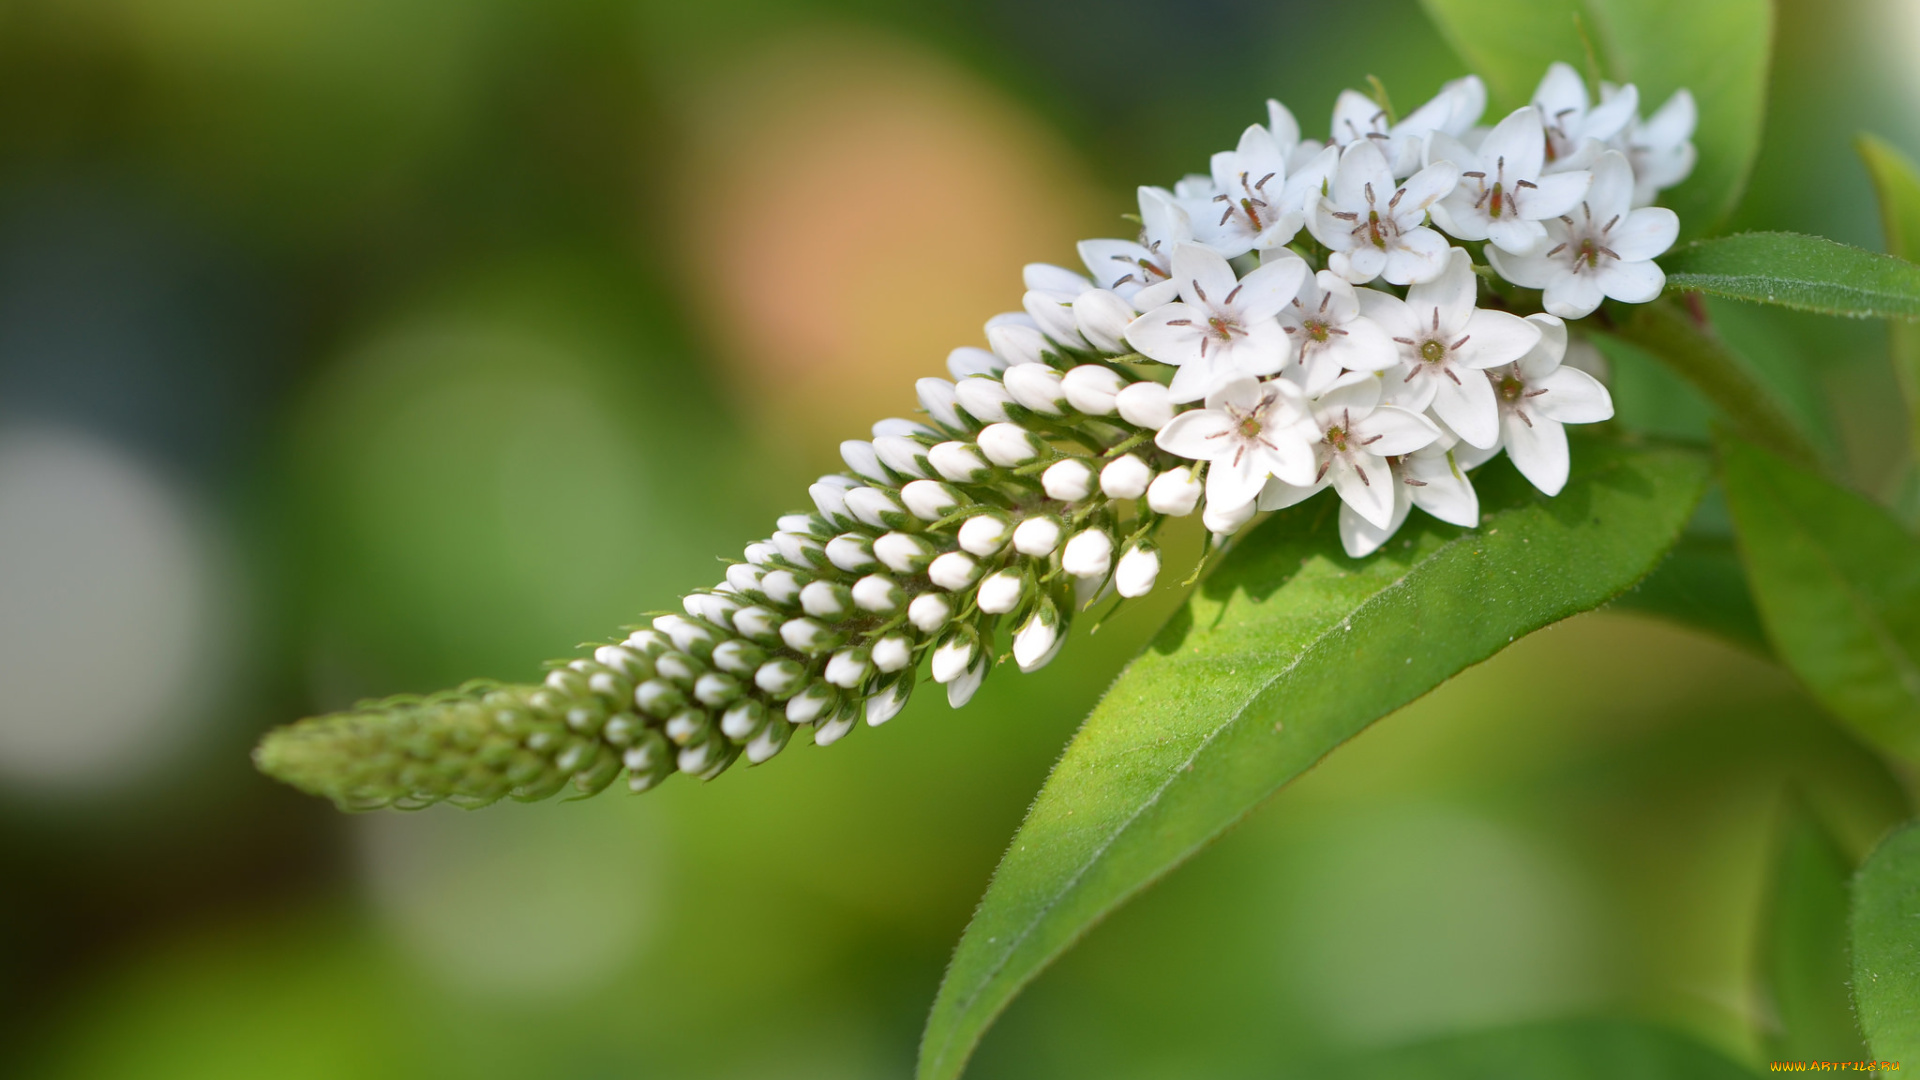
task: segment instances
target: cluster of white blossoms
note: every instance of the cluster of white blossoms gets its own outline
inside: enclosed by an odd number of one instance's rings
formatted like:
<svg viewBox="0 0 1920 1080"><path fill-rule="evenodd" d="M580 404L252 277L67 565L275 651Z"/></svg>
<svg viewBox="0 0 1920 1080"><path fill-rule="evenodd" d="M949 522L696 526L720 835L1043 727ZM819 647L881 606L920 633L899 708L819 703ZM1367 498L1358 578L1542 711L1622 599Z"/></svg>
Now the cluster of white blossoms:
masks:
<svg viewBox="0 0 1920 1080"><path fill-rule="evenodd" d="M1665 285L1654 262L1677 237L1676 215L1648 203L1691 170L1694 105L1684 90L1643 121L1634 87L1603 86L1597 106L1572 68L1554 64L1528 106L1484 127L1485 88L1477 78L1458 79L1404 119L1353 90L1338 98L1327 143L1309 140L1278 102L1203 174L1139 192L1139 237L1082 242L1086 274L1040 263L1026 267L1024 309L987 322L987 348L956 348L943 377L917 383L924 420L890 419L840 448L847 468L812 485L813 511L788 515L714 586L531 686L477 685L427 699L395 699L295 724L268 737L257 757L267 771L349 806L545 797L568 783L595 791L623 773L641 791L677 771L711 778L741 756L761 763L803 731L819 746L898 715L924 669L956 708L972 697L998 656L1032 672L1057 655L1075 613L1152 590L1162 567L1155 536L1168 519L1196 514L1222 540L1256 516L1335 489L1343 548L1357 559L1382 547L1415 507L1453 526L1474 527L1480 514L1469 471L1503 452L1542 493L1558 494L1569 474L1565 424L1605 421L1614 410L1604 385L1566 360L1569 320L1587 316L1605 299L1646 303Z"/></svg>

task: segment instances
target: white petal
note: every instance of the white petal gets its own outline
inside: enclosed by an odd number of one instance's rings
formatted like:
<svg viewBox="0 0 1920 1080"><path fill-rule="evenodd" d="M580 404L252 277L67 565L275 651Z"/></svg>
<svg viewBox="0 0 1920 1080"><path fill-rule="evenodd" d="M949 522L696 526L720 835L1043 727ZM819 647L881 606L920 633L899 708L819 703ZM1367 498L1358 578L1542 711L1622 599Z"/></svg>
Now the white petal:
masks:
<svg viewBox="0 0 1920 1080"><path fill-rule="evenodd" d="M1234 422L1223 410L1195 409L1178 415L1156 434L1155 443L1161 448L1177 456L1193 460L1210 460L1233 449L1238 444L1232 437Z"/></svg>
<svg viewBox="0 0 1920 1080"><path fill-rule="evenodd" d="M1666 252L1677 239L1679 224L1678 216L1672 211L1663 207L1648 207L1631 211L1622 222L1607 234L1606 244L1623 262L1637 262L1650 260Z"/></svg>
<svg viewBox="0 0 1920 1080"><path fill-rule="evenodd" d="M1127 341L1134 349L1151 358L1169 364L1183 364L1198 357L1203 325L1207 317L1203 311L1183 303L1173 303L1158 307L1140 316L1131 323L1127 331Z"/></svg>
<svg viewBox="0 0 1920 1080"><path fill-rule="evenodd" d="M1657 298L1665 287L1665 273L1658 265L1650 261L1618 262L1602 266L1595 276L1597 287L1611 298L1628 303L1645 303Z"/></svg>
<svg viewBox="0 0 1920 1080"><path fill-rule="evenodd" d="M1325 489L1330 484L1324 478L1307 486L1292 485L1276 478L1268 481L1258 499L1258 510L1265 511L1283 509L1297 504Z"/></svg>
<svg viewBox="0 0 1920 1080"><path fill-rule="evenodd" d="M1596 223L1603 225L1615 215L1623 215L1630 211L1634 179L1630 163L1617 151L1609 150L1599 156L1592 166L1593 182L1584 200Z"/></svg>
<svg viewBox="0 0 1920 1080"><path fill-rule="evenodd" d="M1496 247L1490 247L1485 253L1489 262L1500 276L1511 283L1528 288L1545 288L1555 275L1564 271L1563 265L1540 255L1516 255L1503 252Z"/></svg>
<svg viewBox="0 0 1920 1080"><path fill-rule="evenodd" d="M1384 211L1396 188L1386 159L1371 139L1363 138L1346 146L1331 182L1331 198L1342 209L1365 213L1368 207L1367 191L1370 185L1377 206Z"/></svg>
<svg viewBox="0 0 1920 1080"><path fill-rule="evenodd" d="M1597 278L1594 274L1577 274L1563 271L1547 277L1543 295L1543 306L1548 312L1564 319L1580 319L1593 312L1605 296Z"/></svg>
<svg viewBox="0 0 1920 1080"><path fill-rule="evenodd" d="M1345 422L1344 416L1358 415L1363 416L1372 411L1379 403L1383 389L1380 379L1364 374L1352 374L1340 378L1333 387L1321 394L1312 404L1313 415L1323 428L1331 424Z"/></svg>
<svg viewBox="0 0 1920 1080"><path fill-rule="evenodd" d="M1449 161L1439 161L1422 169L1407 180L1397 195L1399 201L1392 211L1394 218L1405 227L1418 223L1431 205L1453 190L1459 180L1460 168Z"/></svg>
<svg viewBox="0 0 1920 1080"><path fill-rule="evenodd" d="M1406 470L1409 478L1422 481L1422 486L1407 485L1412 503L1438 520L1464 527L1473 527L1479 523L1478 496L1463 469L1447 454L1434 455L1420 454L1407 459Z"/></svg>
<svg viewBox="0 0 1920 1080"><path fill-rule="evenodd" d="M1539 253L1548 247L1546 229L1538 221L1504 218L1488 226L1488 239L1496 246L1510 253L1524 256Z"/></svg>
<svg viewBox="0 0 1920 1080"><path fill-rule="evenodd" d="M1584 81L1574 69L1564 62L1555 61L1548 69L1532 98L1533 103L1539 106L1549 121L1568 108L1584 115L1589 101Z"/></svg>
<svg viewBox="0 0 1920 1080"><path fill-rule="evenodd" d="M1289 253L1279 257L1271 256L1263 257L1261 265L1239 281L1232 306L1242 319L1251 322L1267 320L1279 313L1297 294L1309 275L1309 269L1305 261Z"/></svg>
<svg viewBox="0 0 1920 1080"><path fill-rule="evenodd" d="M1371 244L1356 247L1349 251L1334 251L1328 258L1328 269L1355 284L1364 284L1380 276L1387 264L1387 254Z"/></svg>
<svg viewBox="0 0 1920 1080"><path fill-rule="evenodd" d="M1510 363L1527 354L1540 340L1542 332L1539 326L1525 319L1507 312L1475 309L1464 327L1467 340L1452 352L1453 363L1472 369L1481 370Z"/></svg>
<svg viewBox="0 0 1920 1080"><path fill-rule="evenodd" d="M1175 248L1172 259L1172 274L1186 303L1202 309L1201 318L1206 318L1205 312L1217 311L1237 285L1236 276L1225 258L1209 248L1185 242Z"/></svg>
<svg viewBox="0 0 1920 1080"><path fill-rule="evenodd" d="M1209 512L1224 513L1252 503L1262 489L1269 475L1263 466L1265 461L1246 451L1244 444L1236 441L1231 448L1234 452L1224 457L1215 459L1208 468L1206 487L1207 505Z"/></svg>
<svg viewBox="0 0 1920 1080"><path fill-rule="evenodd" d="M1231 381L1247 376L1229 363L1224 363L1221 351L1215 351L1210 355L1189 361L1178 369L1166 389L1170 403L1185 403L1203 399ZM1117 397L1115 402L1120 403L1123 398ZM1127 415L1123 407L1122 416Z"/></svg>
<svg viewBox="0 0 1920 1080"><path fill-rule="evenodd" d="M1441 332L1449 334L1464 328L1473 312L1477 296L1477 283L1471 268L1471 259L1463 249L1449 249L1440 274L1409 289L1405 303L1414 322L1409 329L1417 333L1430 331L1436 322ZM1415 336L1410 333L1397 336Z"/></svg>
<svg viewBox="0 0 1920 1080"><path fill-rule="evenodd" d="M1436 425L1417 413L1389 405L1377 408L1361 420L1354 422L1355 433L1366 443L1367 450L1380 456L1397 456L1409 454L1430 444L1441 436Z"/></svg>
<svg viewBox="0 0 1920 1080"><path fill-rule="evenodd" d="M960 347L951 351L947 361L948 370L956 381L963 380L974 375L992 375L1004 370L1007 365L1005 360L988 350L976 347Z"/></svg>
<svg viewBox="0 0 1920 1080"><path fill-rule="evenodd" d="M1299 143L1301 132L1298 122L1287 108L1277 100L1269 99L1267 103L1269 114L1269 129L1277 145L1284 150L1289 150Z"/></svg>
<svg viewBox="0 0 1920 1080"><path fill-rule="evenodd" d="M1556 315L1537 313L1526 318L1540 330L1540 338L1534 347L1516 363L1516 367L1524 381L1533 382L1559 367L1566 354L1568 338L1565 322Z"/></svg>
<svg viewBox="0 0 1920 1080"><path fill-rule="evenodd" d="M1592 181L1592 173L1584 169L1557 173L1539 177L1535 188L1516 193L1516 201L1520 215L1527 220L1546 220L1570 213L1588 194Z"/></svg>
<svg viewBox="0 0 1920 1080"><path fill-rule="evenodd" d="M1394 284L1411 284L1429 281L1440 276L1446 269L1450 247L1442 236L1431 228L1419 227L1404 232L1386 254L1379 276Z"/></svg>
<svg viewBox="0 0 1920 1080"><path fill-rule="evenodd" d="M1083 276L1066 268L1044 263L1031 263L1023 267L1023 282L1028 290L1065 293L1075 296L1094 287L1093 283Z"/></svg>
<svg viewBox="0 0 1920 1080"><path fill-rule="evenodd" d="M1387 126L1385 110L1369 96L1347 88L1337 98L1330 125L1330 132L1335 143L1344 146L1351 143L1368 144L1371 140L1366 138L1370 133L1384 132Z"/></svg>
<svg viewBox="0 0 1920 1080"><path fill-rule="evenodd" d="M1508 454L1517 469L1545 495L1557 495L1565 485L1569 469L1569 454L1564 428L1560 423L1539 415L1531 415L1531 424L1521 419L1517 413L1509 411L1502 419L1503 439Z"/></svg>
<svg viewBox="0 0 1920 1080"><path fill-rule="evenodd" d="M1414 309L1398 297L1378 289L1355 289L1354 294L1358 302L1360 314L1374 322L1391 338L1400 337L1412 338L1420 329L1419 318Z"/></svg>
<svg viewBox="0 0 1920 1080"><path fill-rule="evenodd" d="M1157 274L1146 270L1141 263L1155 264L1152 253L1136 242L1114 239L1082 240L1078 245L1078 252L1095 280L1104 288L1111 289L1127 297L1144 285L1166 280Z"/></svg>
<svg viewBox="0 0 1920 1080"><path fill-rule="evenodd" d="M1593 423L1610 419L1614 413L1613 403L1605 386L1586 372L1570 367L1562 367L1537 380L1528 380L1529 391L1544 390L1548 392L1528 399L1528 410L1537 419L1543 417L1561 423Z"/></svg>
<svg viewBox="0 0 1920 1080"><path fill-rule="evenodd" d="M1349 557L1358 559L1369 555L1385 544L1405 521L1409 502L1403 495L1396 498L1392 516L1385 528L1379 527L1361 517L1351 506L1343 503L1339 511L1338 529L1344 550Z"/></svg>
<svg viewBox="0 0 1920 1080"><path fill-rule="evenodd" d="M1607 140L1620 133L1638 114L1638 92L1634 84L1626 84L1587 114L1582 129L1583 136L1603 140Z"/></svg>
<svg viewBox="0 0 1920 1080"><path fill-rule="evenodd" d="M1332 336L1319 350L1320 354L1339 367L1352 371L1377 372L1393 366L1401 360L1399 349L1377 322L1367 317L1355 317L1337 328L1345 333Z"/></svg>
<svg viewBox="0 0 1920 1080"><path fill-rule="evenodd" d="M1475 370L1458 371L1461 381L1457 383L1443 375L1430 379L1435 390L1431 408L1462 440L1477 447L1492 447L1499 437L1499 409L1492 387L1485 377Z"/></svg>
<svg viewBox="0 0 1920 1080"><path fill-rule="evenodd" d="M1328 478L1343 501L1368 521L1383 529L1391 522L1394 506L1394 481L1385 459L1365 452L1352 452L1334 456L1328 472Z"/></svg>
<svg viewBox="0 0 1920 1080"><path fill-rule="evenodd" d="M1262 484L1270 476L1295 485L1312 483L1317 466L1317 461L1312 446L1297 428L1263 432L1266 445L1257 447L1257 467L1262 470Z"/></svg>
<svg viewBox="0 0 1920 1080"><path fill-rule="evenodd" d="M1507 187L1511 189L1515 180L1533 181L1539 174L1544 164L1545 134L1538 110L1530 107L1524 107L1511 113L1494 126L1481 143L1478 159L1489 166L1489 179L1503 158Z"/></svg>
<svg viewBox="0 0 1920 1080"><path fill-rule="evenodd" d="M1430 209L1432 222L1440 231L1453 238L1465 240L1484 240L1490 238L1492 226L1485 215L1472 206L1474 195L1457 189L1448 198L1434 204Z"/></svg>

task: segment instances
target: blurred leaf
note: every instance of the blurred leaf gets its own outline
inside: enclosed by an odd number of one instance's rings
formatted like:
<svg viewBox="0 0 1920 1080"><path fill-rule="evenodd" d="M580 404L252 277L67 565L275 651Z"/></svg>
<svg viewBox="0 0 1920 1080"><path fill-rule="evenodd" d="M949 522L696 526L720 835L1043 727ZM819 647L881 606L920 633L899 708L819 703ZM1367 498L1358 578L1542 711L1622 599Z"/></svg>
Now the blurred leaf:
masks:
<svg viewBox="0 0 1920 1080"><path fill-rule="evenodd" d="M1761 655L1772 655L1732 539L1692 534L1682 537L1659 566L1643 582L1614 601L1610 607L1657 616L1708 633Z"/></svg>
<svg viewBox="0 0 1920 1080"><path fill-rule="evenodd" d="M1591 1080L1631 1077L1637 1080L1735 1080L1752 1076L1748 1070L1683 1036L1637 1021L1584 1018L1554 1021L1443 1038L1399 1048L1356 1062L1340 1074L1353 1080Z"/></svg>
<svg viewBox="0 0 1920 1080"><path fill-rule="evenodd" d="M1861 1060L1867 1052L1854 1022L1848 988L1849 976L1847 929L1849 860L1825 828L1797 798L1790 803L1781 824L1759 947L1760 969L1779 1027L1765 1033L1769 1056L1783 1060Z"/></svg>
<svg viewBox="0 0 1920 1080"><path fill-rule="evenodd" d="M1892 145L1871 135L1861 134L1855 143L1875 186L1887 253L1911 261L1920 253L1920 172L1911 160ZM1920 329L1902 321L1888 325L1893 366L1907 403L1909 418L1909 437L1913 452L1911 462L1920 463Z"/></svg>
<svg viewBox="0 0 1920 1080"><path fill-rule="evenodd" d="M1920 543L1881 507L1754 446L1729 438L1721 443L1725 484L1754 594L1774 649L1827 709L1877 747L1911 759L1920 759Z"/></svg>
<svg viewBox="0 0 1920 1080"><path fill-rule="evenodd" d="M1862 1027L1876 1059L1891 1061L1920 1061L1920 825L1909 824L1885 839L1867 859L1853 882L1852 938L1853 956L1853 991Z"/></svg>
<svg viewBox="0 0 1920 1080"><path fill-rule="evenodd" d="M1743 435L1783 450L1801 461L1815 461L1819 454L1779 392L1754 365L1677 304L1664 300L1632 307L1608 327L1611 333L1652 355L1701 394Z"/></svg>
<svg viewBox="0 0 1920 1080"><path fill-rule="evenodd" d="M1920 318L1920 265L1818 237L1789 233L1746 233L1702 241L1675 250L1661 259L1670 290L1692 291L1830 315L1908 319Z"/></svg>
<svg viewBox="0 0 1920 1080"><path fill-rule="evenodd" d="M1607 77L1638 86L1642 114L1650 114L1676 90L1685 87L1695 96L1700 120L1694 137L1700 158L1692 176L1661 199L1676 210L1689 236L1711 232L1737 204L1759 147L1774 17L1769 0L1695 0L1681 5L1665 0L1549 0L1533 4L1491 4L1467 0L1423 0L1423 7L1459 55L1488 82L1496 116L1527 103L1550 63L1563 60L1586 73L1591 49Z"/></svg>
<svg viewBox="0 0 1920 1080"><path fill-rule="evenodd" d="M956 951L923 1039L919 1075L943 1080L957 1075L985 1030L1020 989L1107 913L1189 857L1327 752L1371 723L1533 630L1599 604L1625 590L1656 563L1688 519L1706 481L1706 463L1690 452L1583 441L1574 450L1574 477L1560 497L1540 497L1504 463L1480 474L1484 529L1469 532L1424 519L1409 522L1397 543L1365 561L1344 559L1334 529L1335 503L1321 498L1275 516L1239 547L1121 677L1073 740L1031 810Z"/></svg>

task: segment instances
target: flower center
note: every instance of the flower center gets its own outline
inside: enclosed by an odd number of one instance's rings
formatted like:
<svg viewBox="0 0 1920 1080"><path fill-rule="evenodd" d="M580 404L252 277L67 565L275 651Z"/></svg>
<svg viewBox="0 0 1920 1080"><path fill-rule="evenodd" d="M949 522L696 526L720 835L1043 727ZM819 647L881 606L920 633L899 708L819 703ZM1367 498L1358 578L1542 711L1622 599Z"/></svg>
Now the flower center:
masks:
<svg viewBox="0 0 1920 1080"><path fill-rule="evenodd" d="M1446 344L1438 340L1430 339L1421 343L1418 350L1419 355L1424 362L1431 364L1438 364L1445 359L1448 351Z"/></svg>
<svg viewBox="0 0 1920 1080"><path fill-rule="evenodd" d="M1263 429L1263 425L1256 415L1250 414L1239 420L1238 429L1241 438L1250 440L1258 437Z"/></svg>
<svg viewBox="0 0 1920 1080"><path fill-rule="evenodd" d="M1222 340L1230 341L1233 333L1239 330L1237 324L1224 317L1216 315L1208 318L1208 325L1212 334Z"/></svg>
<svg viewBox="0 0 1920 1080"><path fill-rule="evenodd" d="M1337 451L1343 452L1347 451L1348 431L1340 425L1334 425L1327 428L1324 437L1325 442Z"/></svg>
<svg viewBox="0 0 1920 1080"><path fill-rule="evenodd" d="M1330 329L1326 323L1318 321L1309 321L1304 325L1309 338L1316 343L1326 343L1330 338Z"/></svg>
<svg viewBox="0 0 1920 1080"><path fill-rule="evenodd" d="M1511 373L1498 380L1496 387L1501 397L1509 402L1518 400L1523 396L1525 389L1524 383L1516 376Z"/></svg>

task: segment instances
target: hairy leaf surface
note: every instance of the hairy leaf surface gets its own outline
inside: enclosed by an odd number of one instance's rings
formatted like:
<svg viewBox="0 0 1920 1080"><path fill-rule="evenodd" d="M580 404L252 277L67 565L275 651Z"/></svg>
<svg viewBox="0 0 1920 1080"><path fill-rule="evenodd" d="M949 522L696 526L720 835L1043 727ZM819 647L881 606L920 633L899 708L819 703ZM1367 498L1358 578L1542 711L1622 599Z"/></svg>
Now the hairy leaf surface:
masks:
<svg viewBox="0 0 1920 1080"><path fill-rule="evenodd" d="M1535 629L1596 606L1624 591L1653 567L1686 524L1709 472L1701 455L1677 448L1633 448L1581 438L1573 448L1573 477L1559 497L1540 497L1502 460L1479 474L1484 524L1469 532L1416 515L1382 553L1359 562L1343 557L1335 531L1336 503L1324 497L1276 515L1235 550L1116 683L1069 745L1011 845L947 972L923 1041L920 1077L957 1077L981 1035L1019 990L1107 913L1189 857L1283 785L1372 722Z"/></svg>
<svg viewBox="0 0 1920 1080"><path fill-rule="evenodd" d="M1911 760L1920 760L1920 542L1879 505L1754 446L1729 438L1721 443L1725 485L1757 605L1776 652L1828 710L1876 746Z"/></svg>
<svg viewBox="0 0 1920 1080"><path fill-rule="evenodd" d="M1876 1060L1920 1062L1920 824L1909 824L1887 837L1869 857L1854 880L1852 918L1853 992L1861 1023Z"/></svg>
<svg viewBox="0 0 1920 1080"><path fill-rule="evenodd" d="M1692 291L1831 315L1909 319L1920 318L1920 265L1818 237L1789 233L1766 232L1740 234L1697 242L1677 249L1658 260L1667 273L1668 289Z"/></svg>

